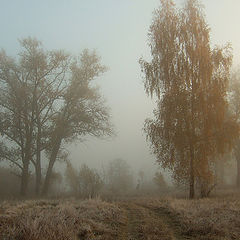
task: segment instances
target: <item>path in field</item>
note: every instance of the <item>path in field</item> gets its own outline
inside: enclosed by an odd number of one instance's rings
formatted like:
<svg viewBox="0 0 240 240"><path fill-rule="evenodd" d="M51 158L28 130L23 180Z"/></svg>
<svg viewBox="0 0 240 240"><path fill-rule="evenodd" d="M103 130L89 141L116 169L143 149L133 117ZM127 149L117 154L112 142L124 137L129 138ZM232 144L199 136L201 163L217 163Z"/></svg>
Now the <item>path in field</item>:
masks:
<svg viewBox="0 0 240 240"><path fill-rule="evenodd" d="M170 213L167 209L161 207L157 208L150 208L146 206L137 204L133 202L124 202L119 205L125 212L126 218L126 222L124 226L119 233L119 240L191 240L196 239L189 236L182 235L180 226L178 222Z"/></svg>

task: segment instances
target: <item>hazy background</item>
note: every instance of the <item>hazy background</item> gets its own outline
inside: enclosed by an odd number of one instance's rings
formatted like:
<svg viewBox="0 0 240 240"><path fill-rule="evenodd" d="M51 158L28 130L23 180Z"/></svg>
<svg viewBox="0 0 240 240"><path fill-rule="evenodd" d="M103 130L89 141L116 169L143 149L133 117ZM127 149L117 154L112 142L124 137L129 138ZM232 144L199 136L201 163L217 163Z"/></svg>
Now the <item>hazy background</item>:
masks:
<svg viewBox="0 0 240 240"><path fill-rule="evenodd" d="M122 158L137 170L152 171L158 167L154 165L154 157L150 155L142 128L145 118L151 117L154 104L146 95L144 91L138 59L142 56L146 59L150 58L147 42L147 34L152 18L152 11L159 6L159 0L40 0L16 0L8 1L0 0L0 26L1 30L0 47L5 49L7 53L15 56L19 49L18 39L30 36L42 41L44 46L48 49L64 49L70 53L79 54L83 48L95 49L102 58L102 63L109 67L109 71L98 81L101 90L107 101L107 105L111 108L112 121L118 134L115 139L108 141L89 138L87 142L74 144L69 147L70 156L75 166L85 162L90 166L99 167L103 164L115 158ZM234 65L238 65L240 61L240 26L240 0L204 0L207 20L211 28L212 43L217 44L232 43L234 54ZM176 2L180 4L184 1L180 0Z"/></svg>

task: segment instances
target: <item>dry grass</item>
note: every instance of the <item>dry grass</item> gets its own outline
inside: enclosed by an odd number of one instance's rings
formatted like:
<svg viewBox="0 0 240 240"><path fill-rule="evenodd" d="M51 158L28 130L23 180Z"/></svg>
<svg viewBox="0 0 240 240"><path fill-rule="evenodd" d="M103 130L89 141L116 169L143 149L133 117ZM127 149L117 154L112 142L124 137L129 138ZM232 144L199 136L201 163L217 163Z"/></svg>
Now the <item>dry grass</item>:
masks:
<svg viewBox="0 0 240 240"><path fill-rule="evenodd" d="M0 240L68 240L87 239L96 240L100 239L109 240L121 239L125 240L130 236L138 237L135 239L183 239L206 240L240 240L240 196L235 194L230 194L226 196L194 200L171 198L145 198L129 199L124 201L113 203L105 202L99 199L81 201L77 200L37 200L17 202L4 202L0 204Z"/></svg>
<svg viewBox="0 0 240 240"><path fill-rule="evenodd" d="M190 200L186 199L169 198L161 199L154 198L150 199L141 199L137 200L138 204L148 207L157 211L161 209L159 212L165 211L171 221L175 222L174 224L179 226L181 230L181 235L186 236L192 237L193 239L210 240L240 240L240 198L239 194L231 194L228 196L211 198Z"/></svg>
<svg viewBox="0 0 240 240"><path fill-rule="evenodd" d="M180 215L184 229L187 233L192 235L197 234L203 236L202 240L203 239L214 239L218 240L223 239L240 239L240 197L227 197L225 198L217 198L194 200L185 200L173 199L169 201L169 208L174 212Z"/></svg>
<svg viewBox="0 0 240 240"><path fill-rule="evenodd" d="M0 206L0 239L7 240L52 240L56 239L60 240L87 239L116 239L116 228L122 221L120 208L116 205L104 202L100 200L89 200L83 201L69 200L59 201L39 200L37 201L27 201L11 203L4 202Z"/></svg>

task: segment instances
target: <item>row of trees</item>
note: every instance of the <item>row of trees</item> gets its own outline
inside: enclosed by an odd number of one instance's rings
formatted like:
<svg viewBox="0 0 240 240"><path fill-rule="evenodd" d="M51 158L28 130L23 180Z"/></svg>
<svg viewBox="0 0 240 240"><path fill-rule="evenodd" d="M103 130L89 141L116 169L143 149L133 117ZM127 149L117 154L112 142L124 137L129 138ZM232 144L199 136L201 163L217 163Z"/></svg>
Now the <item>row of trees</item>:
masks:
<svg viewBox="0 0 240 240"><path fill-rule="evenodd" d="M85 197L95 197L101 191L106 196L112 197L113 196L125 195L126 194L134 189L133 175L130 167L126 161L122 159L114 159L107 164L103 167L102 171L98 171L95 169L90 168L85 164L82 165L79 170L75 169L70 162L67 162L67 167L65 172L66 180L70 189L72 193L78 196Z"/></svg>
<svg viewBox="0 0 240 240"><path fill-rule="evenodd" d="M43 49L41 44L37 39L28 38L20 41L21 46L21 50L16 58L9 57L4 51L0 51L0 130L1 134L0 138L0 154L1 160L9 161L15 168L18 175L21 179L21 195L26 195L29 182L30 170L35 171L35 190L37 195L41 194L43 195L47 194L55 162L59 159L66 157L63 150L63 144L77 139L82 141L86 135L90 135L98 137L112 135L112 129L109 119L109 112L94 82L94 80L107 70L100 62L100 58L93 52L85 50L79 56L75 57L62 51L48 51ZM44 175L42 169L46 169Z"/></svg>
<svg viewBox="0 0 240 240"><path fill-rule="evenodd" d="M189 197L194 198L196 184L200 185L201 196L207 196L214 184L215 175L214 166L219 156L231 151L234 145L239 160L239 142L236 146L236 141L239 137L239 93L236 89L231 93L237 103L232 102L235 110L231 111L228 100L229 83L232 60L232 54L230 45L212 48L210 42L210 30L205 18L201 4L196 0L186 0L185 5L182 9L178 9L172 0L161 0L161 7L155 11L149 34L149 42L151 49L152 60L150 62L140 59L141 67L145 77L145 92L152 97L156 95L157 105L154 111L154 119L146 119L144 129L151 144L151 150L163 168L169 168L173 173L173 177L179 182L189 183ZM238 170L240 165L238 160ZM239 170L238 183L240 175Z"/></svg>
<svg viewBox="0 0 240 240"><path fill-rule="evenodd" d="M56 168L52 173L49 191L51 195L55 197L60 196L73 196L81 198L92 198L99 196L111 200L120 197L132 195L136 196L148 194L162 194L169 190L169 189L162 174L158 170L153 177L145 172L141 171L137 174L134 174L134 170L130 167L126 161L122 159L115 159L105 164L101 169L90 168L86 163L77 168L68 160L61 164L61 171L56 171ZM19 196L18 190L20 185L18 176L12 174L12 169L8 167L0 167L0 174L1 178L0 185L0 199L14 198ZM34 182L35 174L33 173L29 175L28 196L35 196Z"/></svg>

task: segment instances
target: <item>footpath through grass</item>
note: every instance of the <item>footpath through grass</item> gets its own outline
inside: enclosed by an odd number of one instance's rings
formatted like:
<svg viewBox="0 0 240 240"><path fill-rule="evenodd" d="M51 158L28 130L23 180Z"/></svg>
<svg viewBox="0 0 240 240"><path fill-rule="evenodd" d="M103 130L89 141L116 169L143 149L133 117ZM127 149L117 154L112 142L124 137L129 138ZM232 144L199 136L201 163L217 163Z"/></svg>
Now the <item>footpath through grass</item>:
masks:
<svg viewBox="0 0 240 240"><path fill-rule="evenodd" d="M87 200L42 200L10 202L4 202L0 204L0 240L7 240L93 240L188 240L240 240L240 198L237 196L229 196L227 197L195 200L168 198L143 198L127 199L111 203L103 201L99 199Z"/></svg>

